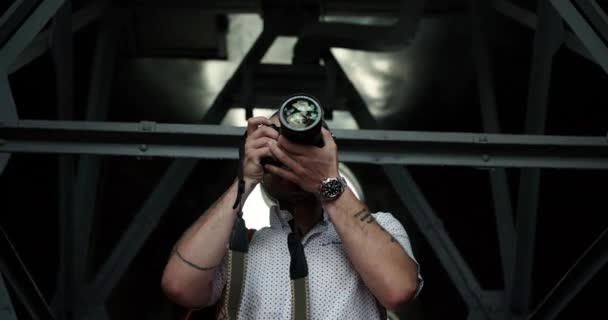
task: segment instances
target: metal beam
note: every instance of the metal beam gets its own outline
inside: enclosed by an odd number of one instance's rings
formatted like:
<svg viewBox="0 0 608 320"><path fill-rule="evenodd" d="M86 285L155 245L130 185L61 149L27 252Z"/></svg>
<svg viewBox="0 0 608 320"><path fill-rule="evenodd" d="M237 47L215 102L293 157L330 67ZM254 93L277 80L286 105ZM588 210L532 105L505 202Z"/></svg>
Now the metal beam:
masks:
<svg viewBox="0 0 608 320"><path fill-rule="evenodd" d="M220 123L226 113L226 109L231 106L226 105L227 101L232 93L240 88L243 75L246 68L250 68L259 63L276 38L276 35L266 24L263 30L245 56L241 61L239 65L230 78L216 97L201 122L206 123Z"/></svg>
<svg viewBox="0 0 608 320"><path fill-rule="evenodd" d="M573 0L571 2L594 30L599 37L606 42L608 39L608 17L606 13L602 7L597 3L597 0Z"/></svg>
<svg viewBox="0 0 608 320"><path fill-rule="evenodd" d="M59 263L57 277L57 289L64 294L60 296L58 308L53 308L60 318L69 318L74 299L77 294L77 284L75 283L70 260L77 258L74 251L76 242L72 241L72 235L71 204L73 199L74 185L74 157L70 155L59 155L58 162L58 187L59 251ZM66 1L57 12L50 27L51 54L55 69L58 117L62 120L73 120L73 55L71 29L72 6L70 1Z"/></svg>
<svg viewBox="0 0 608 320"><path fill-rule="evenodd" d="M7 73L11 74L28 64L45 53L49 47L50 31L48 30L42 30L28 45L18 56L16 60L10 66ZM108 6L108 1L104 0L98 0L89 4L84 8L75 13L72 18L71 32L74 33L89 25L91 23L98 19L107 8Z"/></svg>
<svg viewBox="0 0 608 320"><path fill-rule="evenodd" d="M589 247L579 258L565 274L556 285L546 296L540 303L528 319L531 320L551 320L556 318L559 314L572 300L600 271L604 270L608 262L608 228L603 231Z"/></svg>
<svg viewBox="0 0 608 320"><path fill-rule="evenodd" d="M89 255L91 229L95 211L97 197L101 159L97 156L83 155L79 160L75 171L72 163L69 171L70 181L61 187L65 190L74 189L73 193L69 199L68 208L64 211L66 215L62 217L62 245L68 253L61 256L60 263L60 279L64 278L68 285L64 287L58 287L52 305L57 310L68 309L73 318L78 319L83 318L85 312L94 306L79 303L80 297L86 288ZM121 10L111 10L106 7L105 15L98 27L99 31L95 48L95 54L91 70L88 103L85 116L86 120L102 121L106 119L115 62L117 38L124 14ZM63 35L71 41L72 37L71 24L64 25ZM67 296L67 305L62 305L62 299Z"/></svg>
<svg viewBox="0 0 608 320"><path fill-rule="evenodd" d="M417 226L437 255L439 260L461 296L471 311L475 311L480 317L477 319L492 319L484 304L482 297L482 289L474 275L447 233L443 225L419 187L407 169L400 165L385 165L382 168L402 202L408 210ZM345 83L349 90L354 95L356 103L351 106L351 113L361 128L374 129L379 126L369 111L365 102L334 57L328 50L324 56L324 62L334 68L339 79ZM341 153L344 151L345 146L340 139L340 132L334 131ZM369 134L373 135L371 130L352 131L361 133L361 138ZM377 143L382 139L386 139L391 136L385 131ZM349 161L341 154L339 158L343 161ZM404 147L404 151L410 147ZM410 150L419 149L415 147Z"/></svg>
<svg viewBox="0 0 608 320"><path fill-rule="evenodd" d="M6 280L14 290L17 297L23 304L32 319L37 320L44 320L55 319L39 289L20 258L4 229L0 225L0 273L5 276Z"/></svg>
<svg viewBox="0 0 608 320"><path fill-rule="evenodd" d="M472 16L473 20L472 27L473 52L476 64L477 80L484 132L497 133L501 131L498 118L496 98L494 87L494 81L491 67L490 54L486 35L487 25L486 20L488 16L489 4L484 0L472 0ZM507 294L504 294L505 318L510 319L510 297L508 293L511 292L515 254L515 231L513 217L514 217L506 170L502 168L489 170L495 212L496 224L503 274L503 281Z"/></svg>
<svg viewBox="0 0 608 320"><path fill-rule="evenodd" d="M605 42L607 39L602 39L600 34L587 22L584 16L574 5L571 1L555 0L548 0L559 14L570 27L582 42L596 62L601 66L604 71L608 73L608 47Z"/></svg>
<svg viewBox="0 0 608 320"><path fill-rule="evenodd" d="M88 97L88 103L85 117L86 121L106 121L112 88L117 50L117 40L124 17L123 11L118 9L107 12L107 17L102 20L95 50ZM83 285L87 275L90 243L90 237L96 204L99 181L101 158L97 156L84 155L80 158L77 170L77 178L75 184L75 194L73 211L75 223L73 233L75 242L80 244L75 253L78 258L73 270L77 276L78 281Z"/></svg>
<svg viewBox="0 0 608 320"><path fill-rule="evenodd" d="M8 78L5 74L1 74L2 71L0 71L0 101L2 105L0 105L0 127L6 124L16 122L18 118L15 104L9 82ZM6 153L0 152L0 175L2 174L11 157L11 153ZM2 140L0 137L0 144L2 144Z"/></svg>
<svg viewBox="0 0 608 320"><path fill-rule="evenodd" d="M0 319L7 320L17 320L17 319L9 293L4 281L2 274L0 272Z"/></svg>
<svg viewBox="0 0 608 320"><path fill-rule="evenodd" d="M18 118L16 107L13 97L12 92L8 78L8 76L0 71L0 101L2 105L0 105L0 126L5 125L11 124L16 122Z"/></svg>
<svg viewBox="0 0 608 320"><path fill-rule="evenodd" d="M553 58L563 41L563 27L561 19L548 0L539 1L539 24L535 35L528 97L525 129L527 134L543 134L544 132ZM532 274L533 270L536 229L536 221L538 206L538 199L540 183L540 169L523 169L521 173L517 209L517 221L516 228L517 234L516 257L515 261L513 290L511 294L514 314L519 317L525 316L529 312L533 285Z"/></svg>
<svg viewBox="0 0 608 320"><path fill-rule="evenodd" d="M495 10L505 16L510 18L527 27L533 30L536 30L537 24L537 18L536 14L520 7L507 0L493 0L492 3ZM564 31L565 46L582 57L596 64L597 63L577 36L568 31Z"/></svg>
<svg viewBox="0 0 608 320"><path fill-rule="evenodd" d="M13 1L9 8L4 12L0 18L0 47L2 47L10 38L27 18L33 10L38 4L39 0L22 0L18 1Z"/></svg>
<svg viewBox="0 0 608 320"><path fill-rule="evenodd" d="M608 169L608 142L605 137L520 135L506 134L462 133L405 131L362 130L333 130L340 147L340 156L343 161L359 163L436 165L482 167L508 167ZM0 127L0 139L6 141L0 147L1 152L79 154L212 159L236 159L238 145L243 133L243 128L209 125L65 121L21 120L19 124Z"/></svg>
<svg viewBox="0 0 608 320"><path fill-rule="evenodd" d="M55 14L58 9L62 6L65 0L43 0L21 26L9 39L0 50L0 72L5 72L14 62L17 57L32 40Z"/></svg>

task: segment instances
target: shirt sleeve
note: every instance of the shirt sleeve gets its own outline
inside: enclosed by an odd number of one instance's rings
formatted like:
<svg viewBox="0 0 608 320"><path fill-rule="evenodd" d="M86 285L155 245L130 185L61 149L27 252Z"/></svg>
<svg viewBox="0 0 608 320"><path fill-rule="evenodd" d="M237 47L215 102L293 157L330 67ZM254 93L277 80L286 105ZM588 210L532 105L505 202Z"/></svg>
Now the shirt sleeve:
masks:
<svg viewBox="0 0 608 320"><path fill-rule="evenodd" d="M376 212L374 216L379 225L383 227L389 234L393 236L416 265L417 269L417 279L418 281L415 296L416 298L418 296L424 284L424 281L421 275L420 266L414 256L409 237L405 229L402 225L391 213L383 212Z"/></svg>

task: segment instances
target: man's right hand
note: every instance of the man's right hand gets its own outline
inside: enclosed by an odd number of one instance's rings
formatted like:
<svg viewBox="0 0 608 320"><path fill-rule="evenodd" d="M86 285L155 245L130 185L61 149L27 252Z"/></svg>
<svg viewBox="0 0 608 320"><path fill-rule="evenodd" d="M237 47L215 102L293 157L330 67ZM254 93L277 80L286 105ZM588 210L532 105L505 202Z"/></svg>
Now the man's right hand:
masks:
<svg viewBox="0 0 608 320"><path fill-rule="evenodd" d="M273 157L268 146L267 147L269 141L278 139L279 133L271 127L272 122L267 117L253 117L248 119L247 136L244 148L243 169L243 177L246 183L252 187L261 181L264 173L264 169L261 163L261 159L267 157Z"/></svg>

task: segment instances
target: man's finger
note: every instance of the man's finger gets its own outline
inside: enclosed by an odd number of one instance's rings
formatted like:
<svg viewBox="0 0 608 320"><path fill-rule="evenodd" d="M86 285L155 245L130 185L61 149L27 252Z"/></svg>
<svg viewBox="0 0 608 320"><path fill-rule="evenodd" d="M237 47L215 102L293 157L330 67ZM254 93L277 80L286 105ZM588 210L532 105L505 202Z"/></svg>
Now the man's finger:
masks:
<svg viewBox="0 0 608 320"><path fill-rule="evenodd" d="M290 153L296 155L304 155L310 153L310 146L300 145L294 143L290 141L283 136L279 136L278 141L279 145Z"/></svg>
<svg viewBox="0 0 608 320"><path fill-rule="evenodd" d="M281 149L276 142L272 141L269 145L271 153L272 153L273 157L291 169L293 172L298 173L302 171L302 169L300 165L292 158L282 150Z"/></svg>
<svg viewBox="0 0 608 320"><path fill-rule="evenodd" d="M287 180L296 184L297 184L300 179L292 172L279 167L272 165L268 164L264 166L264 169L269 172L279 176L286 180Z"/></svg>
<svg viewBox="0 0 608 320"><path fill-rule="evenodd" d="M335 140L333 134L328 130L324 128L323 127L321 131L324 143L327 147L328 144L335 144Z"/></svg>
<svg viewBox="0 0 608 320"><path fill-rule="evenodd" d="M260 164L261 163L261 159L266 157L271 158L273 157L269 147L264 147L253 151L252 154L252 156L255 160L256 158L256 163Z"/></svg>
<svg viewBox="0 0 608 320"><path fill-rule="evenodd" d="M247 130L247 134L250 135L261 125L271 125L272 123L268 118L261 116L257 116L259 117L253 117L249 119L248 120Z"/></svg>
<svg viewBox="0 0 608 320"><path fill-rule="evenodd" d="M279 136L279 134L276 130L269 126L265 126L258 127L253 133L249 134L250 138L252 139L256 139L260 137L268 137L276 140Z"/></svg>
<svg viewBox="0 0 608 320"><path fill-rule="evenodd" d="M259 149L263 147L267 147L270 142L273 141L274 141L274 139L267 137L259 137L248 142L246 146L246 148L257 149Z"/></svg>

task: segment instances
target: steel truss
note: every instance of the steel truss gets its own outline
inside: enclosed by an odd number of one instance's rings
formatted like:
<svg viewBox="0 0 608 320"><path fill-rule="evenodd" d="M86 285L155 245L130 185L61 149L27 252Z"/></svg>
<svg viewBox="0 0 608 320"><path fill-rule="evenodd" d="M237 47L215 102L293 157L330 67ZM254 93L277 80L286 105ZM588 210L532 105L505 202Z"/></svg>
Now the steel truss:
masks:
<svg viewBox="0 0 608 320"><path fill-rule="evenodd" d="M381 164L385 173L469 308L469 319L554 319L573 297L607 262L606 231L597 239L539 305L531 306L533 254L541 168L608 169L608 137L543 136L553 56L562 44L608 71L608 19L594 1L576 0L540 0L537 14L523 10L505 0L472 0L472 35L484 133L448 133L375 130L377 125L361 97L331 54L327 51L323 56L328 88L325 96L333 97L336 82L346 83L355 101L349 108L362 130L356 131L335 130L342 161ZM54 0L15 1L0 21L0 175L13 153L60 153L59 205L62 227L58 284L51 311L3 232L0 270L33 318L84 319L94 318L107 319L104 303L200 159L235 159L242 129L211 125L219 123L226 113L231 94L251 81L251 69L260 65L261 59L281 30L276 26L265 22L264 30L216 99L200 125L163 124L150 122L132 123L104 122L107 112L116 47L117 31L122 20L114 17L124 14L104 1L96 1L79 12L73 14L70 1ZM504 278L504 291L489 291L482 288L418 186L404 165L439 165L496 168L489 171ZM176 158L147 199L99 272L88 279L88 247L100 166L100 155ZM525 135L500 134L485 23L491 8L535 30ZM19 120L7 76L50 49L58 76L57 84L59 117L57 121ZM95 19L101 20L85 121L72 121L72 33ZM506 167L522 168L518 204L511 203L505 171ZM10 300L0 276L0 301L6 316L14 318ZM244 5L247 10L260 10L258 6L233 2L226 4L228 10ZM40 32L52 18L52 27ZM253 93L245 91L245 100L250 100ZM564 21L572 31L564 30ZM72 154L79 156L78 166Z"/></svg>

